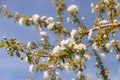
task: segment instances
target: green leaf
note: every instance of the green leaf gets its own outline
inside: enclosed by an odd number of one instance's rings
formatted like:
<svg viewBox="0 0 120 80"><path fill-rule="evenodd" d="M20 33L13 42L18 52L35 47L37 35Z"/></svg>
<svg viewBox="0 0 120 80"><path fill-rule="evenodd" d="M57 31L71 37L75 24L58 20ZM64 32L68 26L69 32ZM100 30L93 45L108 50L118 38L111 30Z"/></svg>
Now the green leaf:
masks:
<svg viewBox="0 0 120 80"><path fill-rule="evenodd" d="M19 57L20 57L20 53L18 52L16 52L16 56Z"/></svg>
<svg viewBox="0 0 120 80"><path fill-rule="evenodd" d="M5 44L3 40L0 44L0 48L2 48L6 45Z"/></svg>
<svg viewBox="0 0 120 80"><path fill-rule="evenodd" d="M47 54L47 52L40 50L39 49L38 54L43 55L43 54Z"/></svg>

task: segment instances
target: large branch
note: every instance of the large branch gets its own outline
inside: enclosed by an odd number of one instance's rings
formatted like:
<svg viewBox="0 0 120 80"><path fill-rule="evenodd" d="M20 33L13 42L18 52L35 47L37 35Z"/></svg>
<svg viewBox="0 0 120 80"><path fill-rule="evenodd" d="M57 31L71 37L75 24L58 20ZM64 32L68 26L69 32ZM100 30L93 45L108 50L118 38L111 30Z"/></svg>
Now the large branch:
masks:
<svg viewBox="0 0 120 80"><path fill-rule="evenodd" d="M99 29L111 27L116 28L120 28L120 22L115 22L117 23L109 23L101 25L95 26L92 28L92 31L99 30ZM94 41L95 40L91 40L89 44L86 46L89 47ZM89 29L86 33L86 36L90 31Z"/></svg>
<svg viewBox="0 0 120 80"><path fill-rule="evenodd" d="M115 22L117 23L110 23L99 25L93 27L92 30L92 31L99 30L100 29L109 27L118 28L120 27L120 22ZM88 34L90 30L85 33Z"/></svg>

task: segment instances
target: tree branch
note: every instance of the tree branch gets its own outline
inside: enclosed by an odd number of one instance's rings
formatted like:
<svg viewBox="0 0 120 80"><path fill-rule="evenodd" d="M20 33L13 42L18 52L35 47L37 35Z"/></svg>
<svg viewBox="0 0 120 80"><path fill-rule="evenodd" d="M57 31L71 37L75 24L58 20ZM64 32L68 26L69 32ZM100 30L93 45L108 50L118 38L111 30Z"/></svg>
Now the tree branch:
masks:
<svg viewBox="0 0 120 80"><path fill-rule="evenodd" d="M100 29L109 27L118 28L120 27L120 22L115 22L117 23L110 23L99 25L93 27L92 30L92 31L99 30ZM90 30L89 30L85 33L88 34Z"/></svg>

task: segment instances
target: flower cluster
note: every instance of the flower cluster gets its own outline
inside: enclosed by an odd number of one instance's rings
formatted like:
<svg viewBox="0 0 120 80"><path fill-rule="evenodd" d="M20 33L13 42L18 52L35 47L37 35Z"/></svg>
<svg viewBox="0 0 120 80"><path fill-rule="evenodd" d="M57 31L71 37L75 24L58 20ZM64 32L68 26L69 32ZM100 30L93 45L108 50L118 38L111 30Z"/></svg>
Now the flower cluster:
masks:
<svg viewBox="0 0 120 80"><path fill-rule="evenodd" d="M72 46L75 42L73 38L67 38L66 40L62 40L60 43L60 45L55 46L53 50L53 54L60 53L62 52L60 51L67 49L67 48L71 48Z"/></svg>
<svg viewBox="0 0 120 80"><path fill-rule="evenodd" d="M53 54L54 56L54 54L59 53L62 51L62 48L58 45L54 47L52 55Z"/></svg>
<svg viewBox="0 0 120 80"><path fill-rule="evenodd" d="M83 50L81 49L86 50L86 45L82 43L78 44L75 44L73 48L77 50Z"/></svg>
<svg viewBox="0 0 120 80"><path fill-rule="evenodd" d="M64 48L68 48L72 47L73 44L75 44L75 42L73 38L67 38L66 40L62 40L60 43L60 45Z"/></svg>
<svg viewBox="0 0 120 80"><path fill-rule="evenodd" d="M105 57L108 52L113 52L111 51L116 50L117 54L116 56L119 61L120 61L120 41L118 40L113 40L109 41L111 36L111 32L114 37L115 37L114 33L115 33L116 25L120 23L116 19L116 18L120 13L120 4L116 1L118 0L101 0L99 3L95 4L91 3L92 11L93 14L95 12L99 15L97 16L95 24L93 28L89 30L83 26L85 25L81 22L85 20L83 16L81 21L77 15L79 11L78 6L73 4L73 5L68 6L67 10L70 14L72 16L67 18L67 23L75 23L78 27L69 31L64 27L63 28L64 22L63 23L64 12L63 12L66 8L66 4L65 6L64 0L52 0L55 2L57 11L58 13L56 17L57 19L55 19L52 17L40 16L39 14L35 14L29 17L25 16L19 16L18 13L12 14L12 18L13 16L18 24L19 23L22 26L33 26L34 29L39 31L40 37L39 43L37 44L33 42L28 42L27 45L22 45L18 42L15 42L15 39L11 39L9 42L5 36L4 39L0 44L0 48L5 46L8 53L12 56L16 53L16 56L22 59L25 59L26 62L30 63L29 71L32 72L33 70L38 71L43 71L44 79L47 80L60 80L60 76L59 72L56 71L59 70L65 70L68 72L72 71L72 70L76 71L77 77L75 80L81 79L83 77L88 80L90 79L89 75L85 76L83 72L86 66L85 62L91 58L91 56L95 56L98 67L99 68L100 68L102 77L106 77L107 74L108 76L109 71L107 68L102 70L103 66L101 58ZM58 41L56 40L57 45L53 47L54 46L49 43L49 36L47 36L47 30L53 31L58 37L62 37L63 38ZM11 14L7 12L5 4L1 9L3 13L3 15L6 18L11 16ZM24 58L22 53L22 55L21 56L20 52L25 53ZM108 12L107 16L104 16L103 12L104 13L105 13ZM87 41L83 39L87 37L88 37L88 41ZM94 30L97 34L93 35ZM59 17L60 20L58 20ZM105 26L109 25L108 26L108 27ZM115 23L115 28L114 26Z"/></svg>

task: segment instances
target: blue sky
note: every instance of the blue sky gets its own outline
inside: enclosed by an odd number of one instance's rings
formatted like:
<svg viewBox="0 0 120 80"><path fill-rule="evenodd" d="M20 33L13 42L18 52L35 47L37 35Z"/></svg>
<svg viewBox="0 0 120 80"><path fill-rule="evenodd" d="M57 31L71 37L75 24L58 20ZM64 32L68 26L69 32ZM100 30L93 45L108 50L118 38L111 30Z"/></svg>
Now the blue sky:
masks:
<svg viewBox="0 0 120 80"><path fill-rule="evenodd" d="M40 15L41 16L45 15L49 17L51 16L55 16L55 12L54 6L51 2L51 0L0 0L0 6L4 5L3 4L7 5L8 10L11 11L15 12L18 11L22 16L22 14L26 14L26 15L30 16L36 13ZM25 80L26 77L32 74L28 71L29 69L29 65L24 61L22 61L15 57L9 57L6 52L5 49L0 49L0 80L21 80L19 79ZM18 26L20 25L18 23L17 25L13 19L3 19L0 15L0 40L2 40L3 36L8 36L6 37L11 38L16 37L18 41L26 42L31 41L38 41L40 37L39 32L35 31L34 32L32 28L26 28L22 26ZM95 18L95 14L91 14L91 7L90 9L91 2L95 2L98 0L75 0L72 2L69 0L67 0L67 5L74 4L78 5L79 9L80 9L79 14L80 19L83 15L85 17L85 21L87 26L92 27L92 24ZM105 59L105 61L107 66L109 64L111 68L111 73L110 78L111 76L112 80L119 80L120 78L120 74L118 74L118 67L120 67L120 65L117 64L116 56L112 53L113 54L109 55L108 56L109 59ZM97 69L91 68L94 66L95 62L95 60L91 59L87 64L89 69L84 72L87 73L89 72L92 77L91 80L99 80L94 77L96 71L98 71ZM66 72L60 72L62 73L61 76L66 80L71 80L72 74L66 74ZM43 80L43 78L39 77L34 80ZM41 75L42 77L42 74Z"/></svg>

